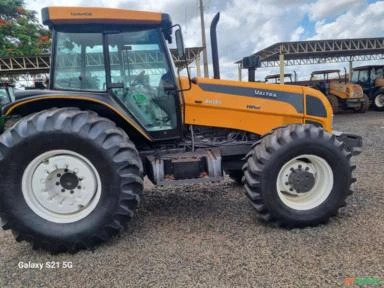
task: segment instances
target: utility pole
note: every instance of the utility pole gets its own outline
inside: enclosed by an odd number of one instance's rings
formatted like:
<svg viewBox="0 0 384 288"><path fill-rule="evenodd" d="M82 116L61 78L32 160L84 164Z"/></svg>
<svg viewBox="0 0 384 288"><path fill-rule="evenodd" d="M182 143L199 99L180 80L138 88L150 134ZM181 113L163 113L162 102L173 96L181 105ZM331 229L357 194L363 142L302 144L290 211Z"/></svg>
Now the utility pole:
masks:
<svg viewBox="0 0 384 288"><path fill-rule="evenodd" d="M207 48L206 45L205 27L204 16L204 9L203 0L199 0L201 24L202 45L203 49L203 59L204 73L204 77L207 78L209 77L208 66Z"/></svg>

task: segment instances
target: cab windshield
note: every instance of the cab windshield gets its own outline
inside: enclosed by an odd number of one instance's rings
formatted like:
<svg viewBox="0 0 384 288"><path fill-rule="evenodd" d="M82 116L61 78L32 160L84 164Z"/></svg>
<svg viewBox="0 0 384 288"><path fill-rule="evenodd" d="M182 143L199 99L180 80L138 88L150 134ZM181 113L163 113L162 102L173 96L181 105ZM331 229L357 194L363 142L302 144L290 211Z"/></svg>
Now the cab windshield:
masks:
<svg viewBox="0 0 384 288"><path fill-rule="evenodd" d="M177 124L177 117L175 101L177 92L175 77L171 69L168 51L160 29L150 29L146 30L109 33L92 33L56 32L55 58L53 80L53 89L101 92L110 92L125 110L131 114L147 131L158 131L175 129Z"/></svg>

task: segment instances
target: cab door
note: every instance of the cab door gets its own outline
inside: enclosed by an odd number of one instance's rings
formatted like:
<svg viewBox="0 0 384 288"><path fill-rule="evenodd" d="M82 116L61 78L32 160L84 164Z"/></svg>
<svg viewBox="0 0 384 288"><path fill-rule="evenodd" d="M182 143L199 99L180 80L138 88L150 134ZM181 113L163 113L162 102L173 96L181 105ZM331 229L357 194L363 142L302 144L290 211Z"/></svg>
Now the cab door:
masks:
<svg viewBox="0 0 384 288"><path fill-rule="evenodd" d="M109 90L113 95L125 111L131 115L148 133L155 140L164 140L177 138L181 136L180 123L180 105L177 91L178 91L169 55L165 49L167 49L162 33L159 29L149 29L145 30L139 30L123 31L119 33L106 34L107 46L107 52L109 64Z"/></svg>

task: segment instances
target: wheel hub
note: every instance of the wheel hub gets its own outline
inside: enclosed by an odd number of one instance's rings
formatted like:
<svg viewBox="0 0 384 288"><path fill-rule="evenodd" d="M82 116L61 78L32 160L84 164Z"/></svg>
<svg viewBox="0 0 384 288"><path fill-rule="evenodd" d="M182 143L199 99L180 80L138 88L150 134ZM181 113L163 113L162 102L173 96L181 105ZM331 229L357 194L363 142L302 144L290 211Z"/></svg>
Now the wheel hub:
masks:
<svg viewBox="0 0 384 288"><path fill-rule="evenodd" d="M303 154L288 161L282 166L277 176L276 187L280 200L289 207L296 210L307 210L316 207L322 203L328 196L331 193L334 179L333 178L333 172L330 166L325 159L315 155L307 154Z"/></svg>
<svg viewBox="0 0 384 288"><path fill-rule="evenodd" d="M67 150L52 150L36 157L27 167L24 172L22 181L23 195L29 207L38 215L52 222L63 223L75 222L87 216L96 206L100 198L101 192L101 184L98 172L89 160L77 153Z"/></svg>
<svg viewBox="0 0 384 288"><path fill-rule="evenodd" d="M59 182L62 187L67 190L71 190L76 189L79 183L79 178L73 173L68 172L58 177L60 178ZM58 175L60 175L59 173Z"/></svg>
<svg viewBox="0 0 384 288"><path fill-rule="evenodd" d="M303 193L308 192L312 189L315 184L315 179L314 175L310 172L300 169L294 169L288 178L288 182L293 188L295 190L299 193Z"/></svg>

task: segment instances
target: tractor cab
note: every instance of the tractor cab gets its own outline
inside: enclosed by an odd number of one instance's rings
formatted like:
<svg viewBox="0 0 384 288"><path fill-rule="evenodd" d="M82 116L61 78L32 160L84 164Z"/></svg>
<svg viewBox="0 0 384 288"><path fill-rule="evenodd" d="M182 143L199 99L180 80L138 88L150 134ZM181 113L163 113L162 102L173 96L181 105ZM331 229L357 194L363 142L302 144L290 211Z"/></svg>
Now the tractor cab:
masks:
<svg viewBox="0 0 384 288"><path fill-rule="evenodd" d="M369 65L363 66L353 68L352 76L351 81L354 83L358 84L362 87L365 94L369 97L370 101L377 110L384 110L384 65Z"/></svg>
<svg viewBox="0 0 384 288"><path fill-rule="evenodd" d="M364 90L374 87L384 87L384 65L367 65L369 66L365 66L357 67L353 68L352 76L352 80L351 81L358 84L362 86Z"/></svg>
<svg viewBox="0 0 384 288"><path fill-rule="evenodd" d="M310 86L315 88L319 90L326 95L329 94L330 85L329 85L331 81L335 81L342 82L341 76L340 74L340 70L336 69L332 70L324 70L314 71L311 73L310 82ZM344 83L346 83L346 79L344 79Z"/></svg>
<svg viewBox="0 0 384 288"><path fill-rule="evenodd" d="M167 44L172 42L172 24L170 18L167 14L108 9L92 9L89 18L75 21L76 13L70 9L55 7L43 9L43 23L50 26L53 33L52 67L50 78L50 89L83 92L111 96L125 114L126 113L150 135L154 138L169 137L177 134L180 123L178 88L171 57ZM177 35L177 43L182 43L180 29ZM183 45L181 44L179 51L183 54Z"/></svg>

